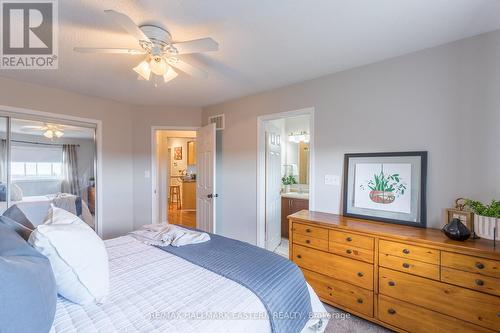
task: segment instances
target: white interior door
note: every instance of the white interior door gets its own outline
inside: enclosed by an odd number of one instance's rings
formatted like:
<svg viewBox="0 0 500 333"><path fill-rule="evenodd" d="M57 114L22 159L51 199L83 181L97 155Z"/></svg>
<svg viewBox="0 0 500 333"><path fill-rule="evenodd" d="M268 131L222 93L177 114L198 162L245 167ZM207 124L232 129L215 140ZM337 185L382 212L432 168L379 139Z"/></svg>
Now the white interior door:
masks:
<svg viewBox="0 0 500 333"><path fill-rule="evenodd" d="M196 216L197 224L197 228L207 232L215 233L215 208L217 195L215 187L216 159L216 126L212 123L198 130L197 135L197 212Z"/></svg>
<svg viewBox="0 0 500 333"><path fill-rule="evenodd" d="M266 239L266 248L269 250L274 251L279 245L281 241L281 143L280 130L275 126L267 122L265 131L266 141L266 196L265 210Z"/></svg>

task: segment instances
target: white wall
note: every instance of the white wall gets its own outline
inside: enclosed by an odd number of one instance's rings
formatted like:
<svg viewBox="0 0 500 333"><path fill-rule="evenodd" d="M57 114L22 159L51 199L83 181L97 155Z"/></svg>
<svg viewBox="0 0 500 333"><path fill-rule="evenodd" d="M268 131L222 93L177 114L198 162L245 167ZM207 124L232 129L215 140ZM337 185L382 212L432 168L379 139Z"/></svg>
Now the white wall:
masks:
<svg viewBox="0 0 500 333"><path fill-rule="evenodd" d="M333 213L341 213L341 187L324 185L325 174L342 175L344 153L425 150L429 151L428 172L428 226L441 227L443 220L443 209L452 206L454 198L464 196L487 200L499 195L499 153L500 67L500 32L494 32L385 61L205 108L203 114L205 124L209 115L224 113L226 117L226 128L221 134L221 166L218 192L220 197L218 228L221 234L253 243L256 243L256 182L257 116L309 107L315 107L316 163L314 184L315 210Z"/></svg>

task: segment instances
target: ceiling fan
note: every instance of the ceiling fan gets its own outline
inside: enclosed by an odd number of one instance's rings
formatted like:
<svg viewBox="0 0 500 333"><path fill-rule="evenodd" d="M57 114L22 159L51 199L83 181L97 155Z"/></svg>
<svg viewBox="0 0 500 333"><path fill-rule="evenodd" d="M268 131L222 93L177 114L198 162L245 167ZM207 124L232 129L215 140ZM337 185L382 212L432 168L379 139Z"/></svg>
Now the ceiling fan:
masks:
<svg viewBox="0 0 500 333"><path fill-rule="evenodd" d="M29 125L21 126L20 130L23 132L38 132L47 138L52 139L56 138L60 138L65 135L65 130L76 131L80 131L80 128L75 126L55 124L46 123L43 125Z"/></svg>
<svg viewBox="0 0 500 333"><path fill-rule="evenodd" d="M74 51L85 53L102 53L115 54L146 55L146 58L133 69L140 77L148 81L151 77L151 73L163 77L164 82L168 82L177 77L178 73L174 69L174 68L194 77L199 78L208 78L208 73L180 59L179 56L186 54L214 51L218 51L218 43L211 38L204 38L182 42L173 42L171 35L167 30L153 25L147 25L137 26L127 15L111 10L105 10L106 15L118 24L138 41L140 49L118 48L97 48L75 47Z"/></svg>

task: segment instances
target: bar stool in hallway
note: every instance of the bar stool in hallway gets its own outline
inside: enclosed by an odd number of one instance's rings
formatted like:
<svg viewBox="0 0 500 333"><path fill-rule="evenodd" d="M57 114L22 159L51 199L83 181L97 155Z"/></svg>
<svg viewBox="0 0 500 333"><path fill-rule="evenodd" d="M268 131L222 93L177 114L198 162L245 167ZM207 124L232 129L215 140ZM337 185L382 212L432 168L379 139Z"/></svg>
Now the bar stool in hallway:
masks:
<svg viewBox="0 0 500 333"><path fill-rule="evenodd" d="M182 206L180 189L180 185L170 185L169 188L170 193L169 194L169 204L172 205L174 204L174 196L176 200L177 201L175 201L177 205L177 209L180 210Z"/></svg>

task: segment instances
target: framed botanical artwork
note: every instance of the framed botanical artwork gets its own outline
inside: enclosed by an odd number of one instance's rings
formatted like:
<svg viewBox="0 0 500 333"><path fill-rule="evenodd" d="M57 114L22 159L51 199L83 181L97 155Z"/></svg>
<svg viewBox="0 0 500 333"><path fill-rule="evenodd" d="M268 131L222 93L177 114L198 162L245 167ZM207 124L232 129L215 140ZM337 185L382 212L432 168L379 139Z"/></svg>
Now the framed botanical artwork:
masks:
<svg viewBox="0 0 500 333"><path fill-rule="evenodd" d="M174 147L174 160L182 160L182 147Z"/></svg>
<svg viewBox="0 0 500 333"><path fill-rule="evenodd" d="M411 152L369 153L345 154L344 169L343 215L346 216L420 227L426 227L426 187L427 165L427 152L423 151Z"/></svg>

